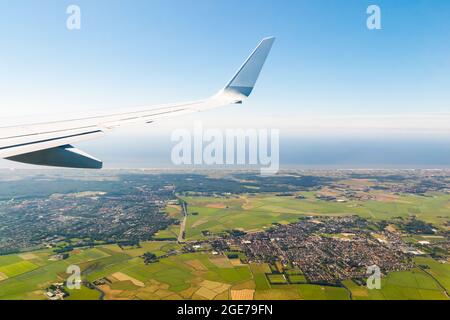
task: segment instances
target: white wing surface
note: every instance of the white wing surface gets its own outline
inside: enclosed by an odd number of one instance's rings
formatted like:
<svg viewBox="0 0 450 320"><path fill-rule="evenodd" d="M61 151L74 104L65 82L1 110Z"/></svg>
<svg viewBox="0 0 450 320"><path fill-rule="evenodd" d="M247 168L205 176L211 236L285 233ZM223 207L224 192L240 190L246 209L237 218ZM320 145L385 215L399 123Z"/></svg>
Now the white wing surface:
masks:
<svg viewBox="0 0 450 320"><path fill-rule="evenodd" d="M227 85L227 86L211 97L203 100L168 105L118 111L107 114L102 114L58 121L31 123L15 126L8 126L0 127L0 158L31 164L62 167L81 168L101 168L103 162L73 147L73 143L92 139L100 137L109 131L121 126L135 124L149 124L158 120L212 109L232 104L242 103L251 93L275 39L271 37L262 40L261 42Z"/></svg>

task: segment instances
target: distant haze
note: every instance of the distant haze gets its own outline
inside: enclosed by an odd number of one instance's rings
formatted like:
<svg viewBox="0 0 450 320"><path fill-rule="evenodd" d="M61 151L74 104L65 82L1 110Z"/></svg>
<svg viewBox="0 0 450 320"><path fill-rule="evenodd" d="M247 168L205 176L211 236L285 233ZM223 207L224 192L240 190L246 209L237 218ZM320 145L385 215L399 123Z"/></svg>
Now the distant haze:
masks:
<svg viewBox="0 0 450 320"><path fill-rule="evenodd" d="M362 138L352 137L330 138L306 136L302 138L282 136L280 143L280 163L282 168L291 167L324 168L450 168L450 138L431 139L405 138L392 139L371 137ZM102 143L90 142L82 144L82 149L105 161L105 168L150 168L173 167L170 157L173 144L170 140L170 135L166 136L138 137L123 139L116 137L102 140ZM0 163L1 168L35 168L32 166L27 166L3 160ZM186 166L181 168L189 169L194 168Z"/></svg>

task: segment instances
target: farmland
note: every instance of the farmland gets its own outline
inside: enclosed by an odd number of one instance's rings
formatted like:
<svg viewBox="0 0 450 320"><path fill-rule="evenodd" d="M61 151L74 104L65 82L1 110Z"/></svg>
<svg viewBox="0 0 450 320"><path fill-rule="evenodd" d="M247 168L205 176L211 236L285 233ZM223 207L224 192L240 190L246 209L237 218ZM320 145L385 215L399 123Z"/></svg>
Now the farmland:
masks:
<svg viewBox="0 0 450 320"><path fill-rule="evenodd" d="M233 296L252 296L256 299L349 299L349 291L354 299L448 299L439 284L449 286L449 267L428 258L420 258L417 263L430 266L428 271L438 279L439 283L426 273L418 268L411 271L392 273L382 279L382 290L370 290L349 280L344 282L344 287L337 287L309 284L287 284L286 278L279 274L273 274L271 268L265 264L242 264L235 267L227 257L213 255L207 252L185 253L164 258L156 263L145 265L139 256L145 251L152 250L160 256L180 247L175 242L146 242L140 248L122 249L114 245L101 246L94 248L78 249L65 261L50 261L52 252L48 250L34 252L32 266L18 255L2 256L0 260L1 265L0 269L8 277L0 281L0 299L46 299L45 290L51 283L62 282L69 276L66 272L68 266L75 263L81 266L83 280L91 282L101 279L108 280L96 287L104 293L104 299L229 299ZM100 292L82 285L81 290L70 290L68 299L99 299ZM294 280L304 279L293 271Z"/></svg>
<svg viewBox="0 0 450 320"><path fill-rule="evenodd" d="M271 286L265 277L265 272L271 272L269 267L262 265L247 265L233 266L226 257L220 257L205 253L183 254L162 259L157 263L145 265L138 255L145 250L152 249L160 255L164 255L167 251L177 246L175 243L148 242L143 244L143 248L123 250L115 246L102 246L97 248L79 250L68 259L64 261L50 261L51 251L36 251L36 260L41 266L27 272L13 274L0 282L0 299L45 299L45 289L51 283L64 281L69 275L65 273L67 268L72 263L80 264L83 274L83 280L92 281L105 278L111 281L97 287L105 293L105 299L227 299L231 298L230 292L239 292L243 290L254 290L256 298L284 299L291 298L301 299L310 297L311 293L315 286L292 286L288 285L278 286L272 291ZM70 290L69 299L98 299L100 295L97 290L88 289L84 284L80 290ZM12 263L5 266L17 264L18 255L2 256L2 263ZM325 290L318 286L317 291ZM272 275L276 278L281 276Z"/></svg>
<svg viewBox="0 0 450 320"><path fill-rule="evenodd" d="M384 200L333 202L318 199L310 192L301 192L302 199L298 199L294 196L282 197L271 194L255 195L243 195L227 198L205 197L186 197L182 198L188 203L189 212L187 238L192 240L202 238L202 231L206 230L212 233L218 233L232 229L241 229L247 231L259 231L269 227L274 223L288 224L297 221L300 217L309 216L334 216L357 215L364 218L378 220L389 220L395 217L408 218L413 214L422 221L442 227L450 217L450 210L446 207L450 201L450 196L446 194L434 194L426 196L406 195L399 196L388 202Z"/></svg>
<svg viewBox="0 0 450 320"><path fill-rule="evenodd" d="M447 300L448 297L444 291L434 279L424 272L418 269L414 269L410 271L395 272L388 275L382 279L381 288L380 290L369 290L367 287L359 286L350 280L344 281L344 285L351 291L354 299L373 299L378 300L382 299L391 300Z"/></svg>
<svg viewBox="0 0 450 320"><path fill-rule="evenodd" d="M86 183L65 181L63 194L55 194L53 189L60 187L59 178L48 177L51 194L38 193L19 199L11 199L6 187L0 207L0 243L2 247L0 258L0 299L138 300L181 299L207 300L222 299L306 299L310 300L417 299L449 299L450 282L449 245L450 196L447 173L362 173L333 171L325 173L292 173L267 179L253 174L208 175L162 174L109 174L105 177L87 177ZM381 289L369 290L366 285L366 268L374 264L382 268ZM79 267L81 272L81 288L72 290L67 287L69 265ZM19 179L13 183L16 189L28 183ZM188 209L185 217L181 208L185 203ZM186 225L179 225L186 218Z"/></svg>

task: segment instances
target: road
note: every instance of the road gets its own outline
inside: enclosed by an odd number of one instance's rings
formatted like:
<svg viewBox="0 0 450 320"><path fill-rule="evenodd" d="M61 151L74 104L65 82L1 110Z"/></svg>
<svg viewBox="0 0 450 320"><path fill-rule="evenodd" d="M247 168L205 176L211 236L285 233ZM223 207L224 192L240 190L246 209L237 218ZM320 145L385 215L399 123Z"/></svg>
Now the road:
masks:
<svg viewBox="0 0 450 320"><path fill-rule="evenodd" d="M181 205L183 214L183 219L180 224L180 229L178 237L178 243L184 243L186 230L187 217L188 215L187 210L187 206L185 202L183 201L181 201Z"/></svg>

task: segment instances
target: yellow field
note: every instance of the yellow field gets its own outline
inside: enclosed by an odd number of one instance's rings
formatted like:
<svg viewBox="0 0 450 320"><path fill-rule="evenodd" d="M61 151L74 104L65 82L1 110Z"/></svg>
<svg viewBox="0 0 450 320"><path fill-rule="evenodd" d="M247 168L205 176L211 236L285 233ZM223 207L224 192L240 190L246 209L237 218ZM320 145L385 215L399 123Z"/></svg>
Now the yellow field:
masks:
<svg viewBox="0 0 450 320"><path fill-rule="evenodd" d="M218 256L209 259L213 264L220 268L233 268L233 265L227 257L222 256Z"/></svg>
<svg viewBox="0 0 450 320"><path fill-rule="evenodd" d="M231 290L231 299L234 300L253 300L255 290L243 289L245 290Z"/></svg>
<svg viewBox="0 0 450 320"><path fill-rule="evenodd" d="M195 295L202 298L209 300L213 300L216 297L217 293L207 288L203 287L202 287L196 291Z"/></svg>
<svg viewBox="0 0 450 320"><path fill-rule="evenodd" d="M196 260L191 260L184 262L193 268L198 271L205 271L209 270L202 264L200 260L194 259Z"/></svg>
<svg viewBox="0 0 450 320"><path fill-rule="evenodd" d="M141 287L145 287L145 285L144 283L129 276L121 272L117 272L113 274L111 276L119 281L130 281L135 285Z"/></svg>
<svg viewBox="0 0 450 320"><path fill-rule="evenodd" d="M200 284L200 289L198 289L195 293L195 295L208 300L211 300L215 298L220 294L224 293L225 292L230 288L229 284L206 280L201 283Z"/></svg>
<svg viewBox="0 0 450 320"><path fill-rule="evenodd" d="M39 257L32 253L22 253L24 254L19 254L19 257L24 260L30 260L39 259Z"/></svg>
<svg viewBox="0 0 450 320"><path fill-rule="evenodd" d="M8 279L8 275L7 277L5 274L0 272L0 281Z"/></svg>

